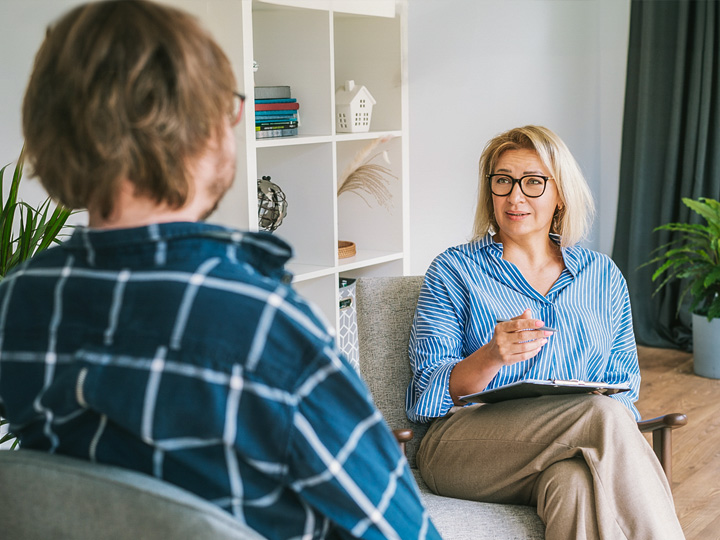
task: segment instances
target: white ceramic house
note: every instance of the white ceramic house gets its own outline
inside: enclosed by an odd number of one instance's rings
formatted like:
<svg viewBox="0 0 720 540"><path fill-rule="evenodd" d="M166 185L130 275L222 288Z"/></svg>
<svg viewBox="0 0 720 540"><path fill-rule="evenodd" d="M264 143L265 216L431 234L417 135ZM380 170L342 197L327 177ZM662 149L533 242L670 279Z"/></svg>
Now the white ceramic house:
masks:
<svg viewBox="0 0 720 540"><path fill-rule="evenodd" d="M376 101L366 87L362 85L356 85L353 80L349 80L341 87L336 92L336 100L335 104L336 112L336 132L365 132L369 131L373 107Z"/></svg>

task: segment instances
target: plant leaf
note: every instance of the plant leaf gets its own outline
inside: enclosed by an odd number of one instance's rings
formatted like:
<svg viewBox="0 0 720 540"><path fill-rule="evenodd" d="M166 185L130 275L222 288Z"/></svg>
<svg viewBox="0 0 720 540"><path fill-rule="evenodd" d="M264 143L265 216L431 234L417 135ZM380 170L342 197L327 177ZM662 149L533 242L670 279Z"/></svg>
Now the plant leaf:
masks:
<svg viewBox="0 0 720 540"><path fill-rule="evenodd" d="M36 208L22 201L18 201L18 193L24 166L24 147L15 168L9 194L2 207L0 214L0 279L16 265L26 260L55 242L73 211L56 204L50 213L52 200L48 198ZM2 178L7 165L0 170L0 189L2 185ZM18 237L13 237L13 230L17 220Z"/></svg>

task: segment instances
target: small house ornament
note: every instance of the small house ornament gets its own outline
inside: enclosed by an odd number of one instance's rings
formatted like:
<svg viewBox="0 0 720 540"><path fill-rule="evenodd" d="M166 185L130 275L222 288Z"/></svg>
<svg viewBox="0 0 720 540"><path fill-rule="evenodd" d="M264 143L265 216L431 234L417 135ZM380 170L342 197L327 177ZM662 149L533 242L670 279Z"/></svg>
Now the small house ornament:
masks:
<svg viewBox="0 0 720 540"><path fill-rule="evenodd" d="M356 133L369 131L373 107L376 101L366 87L362 85L356 85L353 80L347 80L345 85L339 88L336 93L336 132L347 132Z"/></svg>

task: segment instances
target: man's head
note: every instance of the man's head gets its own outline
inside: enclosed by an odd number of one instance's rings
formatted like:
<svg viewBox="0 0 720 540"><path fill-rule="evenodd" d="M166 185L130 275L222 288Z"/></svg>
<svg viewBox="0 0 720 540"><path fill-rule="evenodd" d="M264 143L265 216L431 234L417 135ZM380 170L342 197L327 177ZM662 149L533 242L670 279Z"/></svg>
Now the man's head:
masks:
<svg viewBox="0 0 720 540"><path fill-rule="evenodd" d="M93 208L106 219L112 212L121 180L129 180L136 194L175 209L182 207L193 194L193 164L212 148L228 148L227 135L235 103L235 81L229 61L221 49L195 19L181 11L142 0L117 0L83 5L72 10L51 26L37 55L23 104L23 126L29 162L51 196L69 208ZM232 180L222 179L228 186L210 188L217 192L226 190Z"/></svg>

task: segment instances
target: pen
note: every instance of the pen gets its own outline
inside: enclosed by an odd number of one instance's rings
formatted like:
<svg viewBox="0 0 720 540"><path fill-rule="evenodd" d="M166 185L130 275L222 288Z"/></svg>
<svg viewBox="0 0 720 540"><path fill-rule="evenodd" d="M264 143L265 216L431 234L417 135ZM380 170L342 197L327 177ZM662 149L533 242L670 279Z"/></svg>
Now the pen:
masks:
<svg viewBox="0 0 720 540"><path fill-rule="evenodd" d="M558 329L553 328L545 326L538 328L535 329L537 330L541 330L554 332L558 332ZM496 318L496 323L508 322L512 319L504 319L498 318L497 320ZM529 330L533 330L531 329L526 329Z"/></svg>

